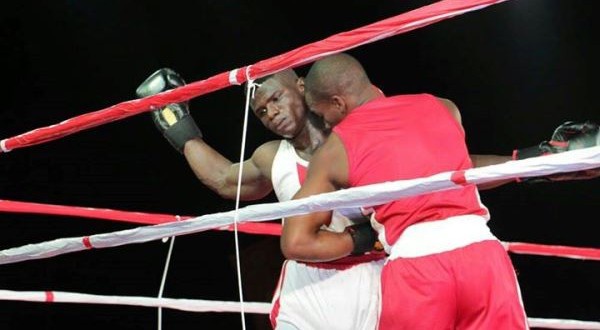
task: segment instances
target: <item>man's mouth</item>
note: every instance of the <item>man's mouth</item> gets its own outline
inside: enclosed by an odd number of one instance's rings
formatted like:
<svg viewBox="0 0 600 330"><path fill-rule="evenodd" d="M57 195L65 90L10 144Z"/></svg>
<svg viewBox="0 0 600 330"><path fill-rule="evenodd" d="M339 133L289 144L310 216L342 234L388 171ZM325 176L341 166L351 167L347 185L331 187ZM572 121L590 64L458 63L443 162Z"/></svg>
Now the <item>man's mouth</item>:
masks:
<svg viewBox="0 0 600 330"><path fill-rule="evenodd" d="M278 123L275 123L275 127L277 131L282 131L288 126L287 123L286 118L282 118Z"/></svg>

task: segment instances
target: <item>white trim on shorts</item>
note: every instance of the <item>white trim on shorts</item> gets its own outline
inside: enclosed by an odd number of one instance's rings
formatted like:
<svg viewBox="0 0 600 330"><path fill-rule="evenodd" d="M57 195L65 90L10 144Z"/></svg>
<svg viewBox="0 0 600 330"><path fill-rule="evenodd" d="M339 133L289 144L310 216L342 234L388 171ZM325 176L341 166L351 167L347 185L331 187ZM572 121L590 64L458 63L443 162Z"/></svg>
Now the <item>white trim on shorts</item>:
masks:
<svg viewBox="0 0 600 330"><path fill-rule="evenodd" d="M483 217L475 215L462 215L441 220L422 222L408 226L391 248L388 260L399 258L419 257L448 251L474 243L489 240L498 240L491 232L487 224L487 219Z"/></svg>

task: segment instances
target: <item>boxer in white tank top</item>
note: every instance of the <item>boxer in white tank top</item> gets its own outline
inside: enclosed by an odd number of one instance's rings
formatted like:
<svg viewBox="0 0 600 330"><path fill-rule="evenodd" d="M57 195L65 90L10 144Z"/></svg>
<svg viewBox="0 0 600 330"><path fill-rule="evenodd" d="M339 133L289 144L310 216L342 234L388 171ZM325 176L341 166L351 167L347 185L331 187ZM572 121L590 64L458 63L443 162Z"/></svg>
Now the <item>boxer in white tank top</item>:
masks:
<svg viewBox="0 0 600 330"><path fill-rule="evenodd" d="M385 254L369 254L362 256L348 257L328 263L308 263L291 260L286 260L283 265L278 285L273 298L270 319L274 329L282 330L295 329L307 330L336 329L342 330L355 329L376 329L380 302L380 272L384 262ZM273 161L272 172L272 182L277 198L281 201L290 200L299 189L307 170L308 162L299 156L292 145L286 140L282 140ZM331 224L321 229L340 232L347 226L356 223L340 213L362 215L360 210L338 211L333 210ZM362 222L365 217L359 216Z"/></svg>
<svg viewBox="0 0 600 330"><path fill-rule="evenodd" d="M173 147L183 155L196 176L203 184L224 198L248 201L260 200L274 190L281 201L289 200L300 187L302 174L306 169L307 161L325 140L329 130L320 118L310 112L305 105L303 90L303 82L291 68L254 81L248 89L252 96L250 104L254 114L268 130L285 139L268 141L256 148L251 157L240 163L232 162L207 144L189 112L187 103L174 104L152 111L154 122ZM273 302L272 322L276 329L375 329L378 321L380 277L384 254L367 254L348 257L325 263L308 263L285 261ZM135 92L140 96L150 95L185 84L182 78L171 69L163 68L151 75ZM324 230L341 231L350 223L346 218L336 215L334 220L325 222ZM241 182L238 187L240 165L243 164Z"/></svg>

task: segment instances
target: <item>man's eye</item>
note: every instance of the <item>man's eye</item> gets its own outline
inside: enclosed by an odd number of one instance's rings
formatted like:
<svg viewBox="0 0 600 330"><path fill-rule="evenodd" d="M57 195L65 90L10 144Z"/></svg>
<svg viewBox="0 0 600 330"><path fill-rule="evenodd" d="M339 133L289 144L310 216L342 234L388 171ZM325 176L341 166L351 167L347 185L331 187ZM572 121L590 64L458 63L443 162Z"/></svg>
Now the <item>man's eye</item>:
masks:
<svg viewBox="0 0 600 330"><path fill-rule="evenodd" d="M262 108L257 110L257 115L262 116L266 114L267 113L267 109L266 108Z"/></svg>

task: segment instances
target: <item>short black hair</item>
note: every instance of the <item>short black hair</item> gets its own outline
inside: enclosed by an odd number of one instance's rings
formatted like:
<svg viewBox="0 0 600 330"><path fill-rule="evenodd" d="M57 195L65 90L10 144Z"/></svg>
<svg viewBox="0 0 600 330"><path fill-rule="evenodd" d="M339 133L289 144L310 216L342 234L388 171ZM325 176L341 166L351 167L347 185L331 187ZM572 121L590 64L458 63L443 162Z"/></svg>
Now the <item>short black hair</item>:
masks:
<svg viewBox="0 0 600 330"><path fill-rule="evenodd" d="M274 77L275 74L271 74L257 79L253 81L253 84L260 84ZM247 81L242 84L244 95L245 96L247 95L248 85L248 81Z"/></svg>
<svg viewBox="0 0 600 330"><path fill-rule="evenodd" d="M297 74L293 69L289 68L264 76L253 81L253 84L261 84L266 81L277 76L280 77L280 81L285 82L289 82L290 84L293 80L294 82L299 78ZM242 84L242 85L244 89L244 95L248 94L247 93L248 82L247 81Z"/></svg>

